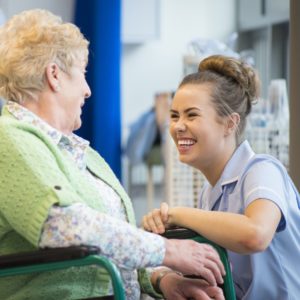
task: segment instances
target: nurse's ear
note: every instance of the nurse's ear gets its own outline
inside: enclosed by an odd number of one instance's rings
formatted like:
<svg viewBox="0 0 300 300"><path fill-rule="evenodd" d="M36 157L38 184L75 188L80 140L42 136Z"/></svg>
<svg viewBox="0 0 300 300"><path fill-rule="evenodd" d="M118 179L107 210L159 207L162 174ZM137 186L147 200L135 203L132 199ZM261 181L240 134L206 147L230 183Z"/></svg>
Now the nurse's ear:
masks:
<svg viewBox="0 0 300 300"><path fill-rule="evenodd" d="M240 121L240 115L237 113L235 112L231 114L227 117L226 125L225 136L231 135L231 134L236 132L238 129L238 128Z"/></svg>

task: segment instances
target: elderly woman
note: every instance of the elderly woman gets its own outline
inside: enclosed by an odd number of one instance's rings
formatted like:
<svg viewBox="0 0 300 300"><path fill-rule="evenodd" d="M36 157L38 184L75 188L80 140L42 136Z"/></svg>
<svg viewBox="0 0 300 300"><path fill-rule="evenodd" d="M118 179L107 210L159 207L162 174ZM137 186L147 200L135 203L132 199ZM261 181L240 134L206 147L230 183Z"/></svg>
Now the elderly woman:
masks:
<svg viewBox="0 0 300 300"><path fill-rule="evenodd" d="M90 147L88 142L72 133L81 126L81 112L86 99L92 94L85 78L85 70L88 58L88 42L75 25L62 22L60 18L46 11L40 10L32 10L16 15L0 29L0 97L7 100L0 119L0 188L0 254L4 254L34 249L40 247L58 247L83 244L99 246L102 254L115 262L122 274L128 299L136 300L140 298L140 287L149 294L160 297L160 291L168 299L208 299L212 297L216 299L224 299L220 289L216 287L216 282L221 283L224 270L217 254L211 247L191 241L166 240L160 236L137 229L130 200L105 161ZM75 299L108 295L112 292L108 280L99 269L88 267L74 269L1 279L0 284L0 299ZM167 273L172 286L160 288L154 285ZM170 269L187 274L195 274L204 277L208 283L199 280L186 278ZM166 266L152 269L140 269L147 267L156 267L160 265Z"/></svg>

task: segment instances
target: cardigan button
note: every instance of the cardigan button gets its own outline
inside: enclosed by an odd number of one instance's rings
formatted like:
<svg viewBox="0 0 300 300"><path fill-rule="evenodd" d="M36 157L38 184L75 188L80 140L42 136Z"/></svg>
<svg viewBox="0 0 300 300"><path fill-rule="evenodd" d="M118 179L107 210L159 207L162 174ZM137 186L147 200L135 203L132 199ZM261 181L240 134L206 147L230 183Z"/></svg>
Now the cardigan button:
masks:
<svg viewBox="0 0 300 300"><path fill-rule="evenodd" d="M62 189L62 187L57 185L53 187L55 188L53 189L60 190Z"/></svg>

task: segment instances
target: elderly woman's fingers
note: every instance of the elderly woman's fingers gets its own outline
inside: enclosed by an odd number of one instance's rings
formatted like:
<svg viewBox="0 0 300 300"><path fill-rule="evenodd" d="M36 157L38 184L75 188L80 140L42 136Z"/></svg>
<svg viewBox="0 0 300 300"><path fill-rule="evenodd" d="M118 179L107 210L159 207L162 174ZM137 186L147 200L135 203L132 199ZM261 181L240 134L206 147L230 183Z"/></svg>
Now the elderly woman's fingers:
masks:
<svg viewBox="0 0 300 300"><path fill-rule="evenodd" d="M205 244L201 244L191 240L175 240L166 240L166 254L164 260L164 265L177 270L181 272L186 275L194 275L203 277L209 284L214 285L218 282L222 283L223 281L222 275L223 269L221 261L218 255L212 247Z"/></svg>
<svg viewBox="0 0 300 300"><path fill-rule="evenodd" d="M222 289L218 287L210 287L212 286L205 288L205 291L207 294L211 299L220 300L225 300L225 299Z"/></svg>
<svg viewBox="0 0 300 300"><path fill-rule="evenodd" d="M203 247L207 250L207 254L206 255L208 259L208 261L211 261L215 263L217 267L220 271L223 276L227 275L226 274L224 266L220 259L219 255L215 248L210 245L206 244L203 244Z"/></svg>
<svg viewBox="0 0 300 300"><path fill-rule="evenodd" d="M215 262L208 259L207 259L204 266L204 270L208 270L209 273L214 277L217 282L217 283L222 284L223 282L223 277L220 269L216 263Z"/></svg>
<svg viewBox="0 0 300 300"><path fill-rule="evenodd" d="M202 244L203 258L203 268L199 271L203 273L200 275L207 280L210 284L214 285L217 283L222 284L223 282L223 276L225 275L225 271L224 267L216 250L211 246L206 244Z"/></svg>
<svg viewBox="0 0 300 300"><path fill-rule="evenodd" d="M201 300L209 300L211 299L204 289L208 287L208 284L198 279L189 279L184 277L172 275L172 272L170 276L167 275L161 283L161 288L163 292L165 299L170 300L188 299ZM211 294L214 295L214 291L211 291Z"/></svg>
<svg viewBox="0 0 300 300"><path fill-rule="evenodd" d="M211 300L211 299L206 293L206 292L200 289L199 289L197 293L192 297L194 298L189 298L187 299L202 300Z"/></svg>

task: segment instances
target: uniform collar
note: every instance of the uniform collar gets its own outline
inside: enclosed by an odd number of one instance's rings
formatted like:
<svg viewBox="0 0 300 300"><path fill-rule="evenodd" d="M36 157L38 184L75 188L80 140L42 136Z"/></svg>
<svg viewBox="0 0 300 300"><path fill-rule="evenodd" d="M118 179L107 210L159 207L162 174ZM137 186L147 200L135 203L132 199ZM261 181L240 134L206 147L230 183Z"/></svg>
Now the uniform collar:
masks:
<svg viewBox="0 0 300 300"><path fill-rule="evenodd" d="M208 185L207 192L208 197L206 201L208 201L207 205L208 205L209 209L212 209L220 198L222 194L225 187L233 183L237 183L242 173L248 162L255 154L247 140L239 145L226 165L221 176L215 185L215 186Z"/></svg>
<svg viewBox="0 0 300 300"><path fill-rule="evenodd" d="M244 169L248 163L248 162L255 154L247 140L245 140L245 141L241 143L235 151L230 159L226 165L224 170L219 180L222 187L228 184L230 184L238 181L241 174Z"/></svg>

